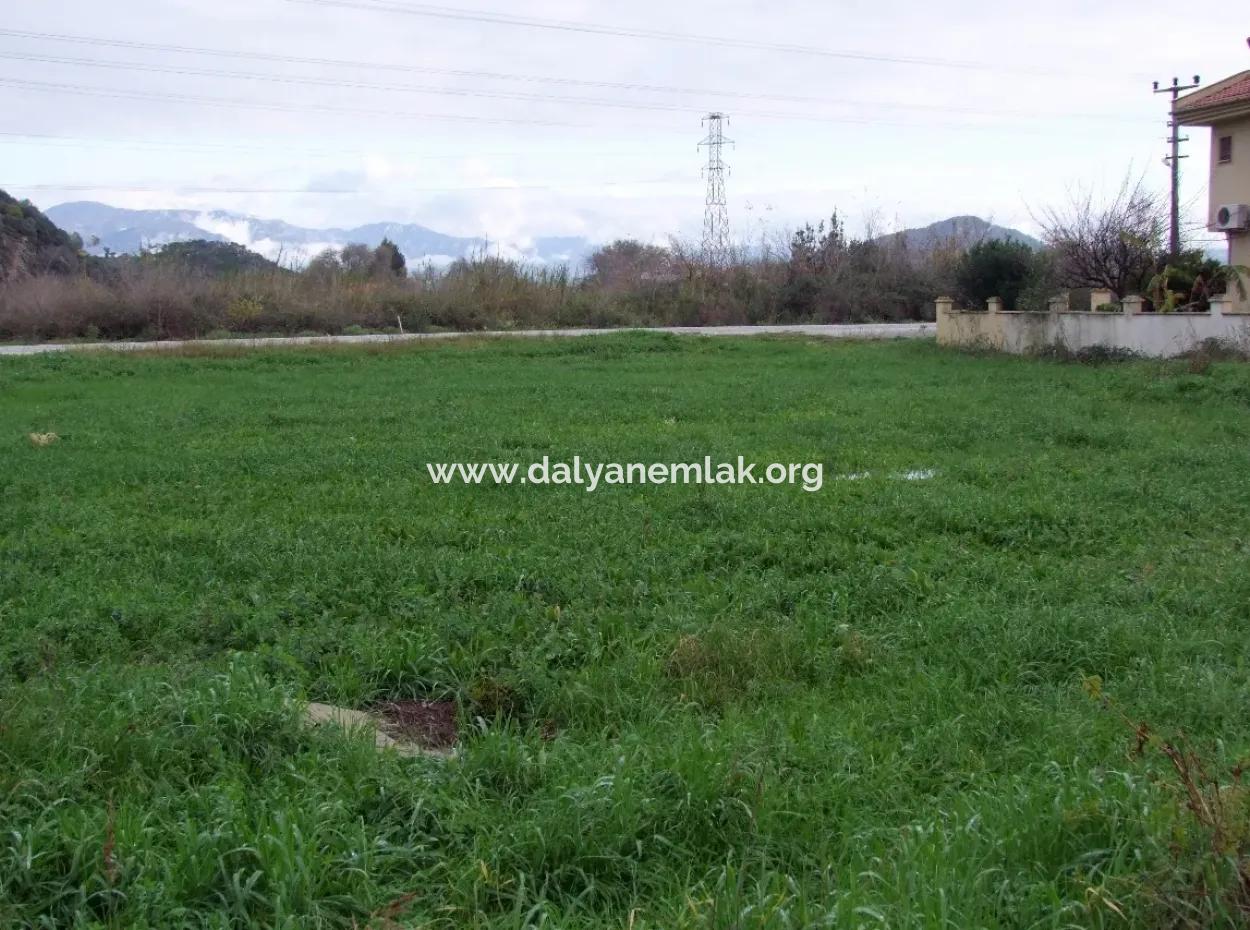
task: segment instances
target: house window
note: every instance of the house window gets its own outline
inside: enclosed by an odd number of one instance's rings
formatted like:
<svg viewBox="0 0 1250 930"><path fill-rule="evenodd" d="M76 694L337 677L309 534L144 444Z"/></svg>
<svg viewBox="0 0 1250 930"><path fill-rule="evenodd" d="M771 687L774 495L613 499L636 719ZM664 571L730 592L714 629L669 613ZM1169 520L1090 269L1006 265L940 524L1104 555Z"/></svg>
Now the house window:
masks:
<svg viewBox="0 0 1250 930"><path fill-rule="evenodd" d="M1218 143L1218 162L1222 164L1232 163L1232 150L1233 140L1232 136L1224 136L1219 138Z"/></svg>

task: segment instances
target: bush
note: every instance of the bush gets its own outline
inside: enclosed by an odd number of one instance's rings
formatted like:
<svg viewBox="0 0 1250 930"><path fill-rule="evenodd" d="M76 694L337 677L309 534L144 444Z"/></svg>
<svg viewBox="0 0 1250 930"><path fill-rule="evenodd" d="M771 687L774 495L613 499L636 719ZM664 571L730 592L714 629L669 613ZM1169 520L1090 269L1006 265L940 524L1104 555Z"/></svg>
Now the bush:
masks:
<svg viewBox="0 0 1250 930"><path fill-rule="evenodd" d="M957 296L968 305L983 306L990 297L1001 297L1005 309L1012 310L1019 309L1020 297L1036 274L1036 266L1033 250L1025 244L1012 241L987 240L977 244L965 253L956 270Z"/></svg>

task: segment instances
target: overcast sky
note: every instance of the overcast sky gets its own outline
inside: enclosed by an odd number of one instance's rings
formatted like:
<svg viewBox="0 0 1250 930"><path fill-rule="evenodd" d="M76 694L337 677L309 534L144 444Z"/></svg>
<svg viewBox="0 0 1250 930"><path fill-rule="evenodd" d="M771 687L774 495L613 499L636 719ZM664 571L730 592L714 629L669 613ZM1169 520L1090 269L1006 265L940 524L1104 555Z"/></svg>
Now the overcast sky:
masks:
<svg viewBox="0 0 1250 930"><path fill-rule="evenodd" d="M343 226L382 220L417 222L447 233L519 240L538 235L697 237L703 208L700 114L714 108L730 113L728 202L736 236L750 239L840 210L852 231L912 227L956 214L976 214L1032 232L1032 214L1079 185L1109 188L1131 167L1162 189L1166 99L1150 93L1150 81L1198 75L1209 82L1250 67L1250 20L1226 0L1179 5L1161 0L918 2L914 0L706 0L611 2L604 0L473 0L442 7L402 0L48 0L8 5L0 34L0 185L41 205L92 199L120 206L221 208L308 225ZM1187 151L1184 199L1200 203L1205 196L1207 131L1193 129Z"/></svg>

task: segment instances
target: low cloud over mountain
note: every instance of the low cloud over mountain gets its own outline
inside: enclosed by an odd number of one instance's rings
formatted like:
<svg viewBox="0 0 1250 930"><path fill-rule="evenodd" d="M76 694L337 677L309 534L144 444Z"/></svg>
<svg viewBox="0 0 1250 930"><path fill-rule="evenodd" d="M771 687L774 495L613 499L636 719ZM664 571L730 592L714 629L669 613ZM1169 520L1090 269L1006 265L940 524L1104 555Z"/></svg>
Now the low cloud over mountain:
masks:
<svg viewBox="0 0 1250 930"><path fill-rule="evenodd" d="M506 258L541 264L581 264L593 245L581 237L541 237L515 243L447 235L417 224L377 223L350 228L311 228L224 211L122 209L87 200L51 206L45 213L61 228L78 233L92 254L131 253L158 248L170 243L197 239L237 243L286 265L302 265L323 249L357 242L376 247L385 237L396 243L412 265L428 261L438 264L483 251Z"/></svg>

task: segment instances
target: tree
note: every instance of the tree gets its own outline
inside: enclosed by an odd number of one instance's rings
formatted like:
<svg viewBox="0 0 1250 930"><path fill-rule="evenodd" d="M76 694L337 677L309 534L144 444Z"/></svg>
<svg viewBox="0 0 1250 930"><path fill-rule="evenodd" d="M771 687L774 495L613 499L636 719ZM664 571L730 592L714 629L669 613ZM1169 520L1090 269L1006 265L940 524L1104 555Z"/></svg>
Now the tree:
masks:
<svg viewBox="0 0 1250 930"><path fill-rule="evenodd" d="M1007 240L985 240L975 245L962 255L956 269L956 284L959 297L972 305L983 306L990 297L1001 297L1007 310L1016 309L1021 294L1028 284L1034 269L1033 249L1023 243Z"/></svg>
<svg viewBox="0 0 1250 930"><path fill-rule="evenodd" d="M305 273L317 280L327 284L335 280L343 271L339 254L334 248L326 248L311 259L305 269Z"/></svg>
<svg viewBox="0 0 1250 930"><path fill-rule="evenodd" d="M372 272L375 277L393 276L402 278L407 276L406 258L396 244L385 237L374 251L372 262Z"/></svg>
<svg viewBox="0 0 1250 930"><path fill-rule="evenodd" d="M207 275L239 274L244 272L279 271L279 264L236 243L201 240L188 240L168 243L158 250L141 253L139 260L150 265L177 266L180 270Z"/></svg>
<svg viewBox="0 0 1250 930"><path fill-rule="evenodd" d="M790 243L790 262L792 272L796 274L821 274L835 270L850 247L857 244L847 239L843 222L836 210L832 213L827 229L823 220L814 227L809 223L795 232Z"/></svg>
<svg viewBox="0 0 1250 930"><path fill-rule="evenodd" d="M595 251L587 261L594 282L610 290L629 289L645 280L662 282L674 274L674 259L669 250L630 239L619 239Z"/></svg>
<svg viewBox="0 0 1250 930"><path fill-rule="evenodd" d="M374 260L374 251L364 244L360 243L351 243L341 248L339 260L344 274L355 277L365 277L369 275L372 269Z"/></svg>
<svg viewBox="0 0 1250 930"><path fill-rule="evenodd" d="M1142 182L1126 178L1110 201L1100 207L1089 192L1074 194L1065 207L1047 209L1038 221L1043 229L1045 239L1055 252L1060 283L1067 287L1106 288L1120 298L1144 289L1154 275L1167 226L1167 207L1158 195L1145 189Z"/></svg>

